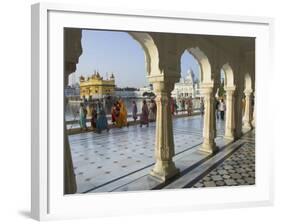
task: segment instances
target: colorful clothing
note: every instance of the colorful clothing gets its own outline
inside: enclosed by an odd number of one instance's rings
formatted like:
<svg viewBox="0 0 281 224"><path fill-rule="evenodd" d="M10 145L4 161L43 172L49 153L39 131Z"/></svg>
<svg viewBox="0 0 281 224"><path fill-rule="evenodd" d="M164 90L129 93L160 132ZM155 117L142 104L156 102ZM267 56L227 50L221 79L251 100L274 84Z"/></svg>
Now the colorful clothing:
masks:
<svg viewBox="0 0 281 224"><path fill-rule="evenodd" d="M186 101L182 100L180 102L180 110L183 111L185 110L185 102Z"/></svg>
<svg viewBox="0 0 281 224"><path fill-rule="evenodd" d="M119 103L120 107L119 115L117 120L116 121L116 126L120 128L123 126L127 126L128 122L127 124L127 109L124 103L125 102L120 101Z"/></svg>
<svg viewBox="0 0 281 224"><path fill-rule="evenodd" d="M148 120L151 121L155 121L156 119L156 104L153 102L151 102L149 107L149 111Z"/></svg>
<svg viewBox="0 0 281 224"><path fill-rule="evenodd" d="M137 120L137 106L134 102L132 109L132 115L134 120Z"/></svg>
<svg viewBox="0 0 281 224"><path fill-rule="evenodd" d="M111 110L111 116L113 125L115 123L117 119L117 115L116 106L113 106Z"/></svg>
<svg viewBox="0 0 281 224"><path fill-rule="evenodd" d="M226 110L226 106L223 100L222 100L219 105L220 115L222 120L224 120L225 110Z"/></svg>
<svg viewBox="0 0 281 224"><path fill-rule="evenodd" d="M99 132L105 129L109 130L108 129L108 124L106 114L104 110L104 109L100 103L98 106L98 109L99 107L98 112L96 124L96 127L98 131Z"/></svg>
<svg viewBox="0 0 281 224"><path fill-rule="evenodd" d="M92 110L91 125L93 129L96 128L97 116L97 112L95 108L92 109Z"/></svg>
<svg viewBox="0 0 281 224"><path fill-rule="evenodd" d="M82 129L86 129L87 128L86 123L87 110L82 106L81 106L79 110L79 114L80 118L79 121L80 126Z"/></svg>
<svg viewBox="0 0 281 224"><path fill-rule="evenodd" d="M191 116L192 114L193 106L192 99L189 99L188 102L188 110L187 108L188 112L188 116Z"/></svg>
<svg viewBox="0 0 281 224"><path fill-rule="evenodd" d="M149 111L147 105L148 104L143 104L142 108L142 112L140 118L140 123L141 125L143 124L147 124L147 126L149 121L148 119Z"/></svg>

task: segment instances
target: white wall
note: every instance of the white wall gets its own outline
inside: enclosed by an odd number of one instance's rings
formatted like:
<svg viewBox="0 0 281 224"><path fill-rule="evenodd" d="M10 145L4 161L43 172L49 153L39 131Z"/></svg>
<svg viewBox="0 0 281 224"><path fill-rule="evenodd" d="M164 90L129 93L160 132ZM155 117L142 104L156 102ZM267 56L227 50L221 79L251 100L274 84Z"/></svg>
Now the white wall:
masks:
<svg viewBox="0 0 281 224"><path fill-rule="evenodd" d="M30 205L30 80L30 4L38 1L24 0L10 0L1 2L0 14L1 32L0 39L1 49L0 54L1 60L1 85L0 92L2 104L0 112L1 123L0 148L0 171L1 175L0 190L0 223L30 223L35 222L28 217ZM280 147L277 147L277 141L278 125L273 126L276 146L275 154L276 162L275 174L276 180L276 205L272 207L267 207L240 209L218 210L158 215L152 215L144 217L111 218L101 219L97 221L89 220L54 222L58 223L132 223L136 224L141 223L224 223L232 224L245 223L281 223L280 183L281 159ZM184 0L162 1L140 0L133 1L117 0L80 0L79 4L93 4L110 8L121 7L143 9L174 10L215 13L276 17L275 41L280 40L275 45L275 57L280 61L281 20L280 7L277 0L263 0L259 1L239 0L227 2L223 0L188 1ZM272 81L273 86L270 100L274 103L274 96L281 96L275 88L281 76L266 74ZM280 103L276 103L269 115L278 120L274 124L281 124L280 119L276 117L280 112ZM63 1L58 0L55 2L71 2L75 4L76 0ZM14 79L13 88L5 83L11 83ZM20 95L21 100L13 101Z"/></svg>

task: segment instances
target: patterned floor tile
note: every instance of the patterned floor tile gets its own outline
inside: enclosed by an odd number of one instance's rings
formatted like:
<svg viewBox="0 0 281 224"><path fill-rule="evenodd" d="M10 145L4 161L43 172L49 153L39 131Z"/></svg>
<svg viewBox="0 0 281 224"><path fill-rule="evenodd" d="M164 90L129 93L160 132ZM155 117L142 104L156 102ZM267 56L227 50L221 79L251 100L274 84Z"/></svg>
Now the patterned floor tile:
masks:
<svg viewBox="0 0 281 224"><path fill-rule="evenodd" d="M201 179L196 182L192 187L196 188L200 187L205 187L226 186L247 185L251 185L255 184L255 147L253 143L247 142L228 158L225 160L218 166L212 170ZM213 181L210 185L210 180L211 178Z"/></svg>

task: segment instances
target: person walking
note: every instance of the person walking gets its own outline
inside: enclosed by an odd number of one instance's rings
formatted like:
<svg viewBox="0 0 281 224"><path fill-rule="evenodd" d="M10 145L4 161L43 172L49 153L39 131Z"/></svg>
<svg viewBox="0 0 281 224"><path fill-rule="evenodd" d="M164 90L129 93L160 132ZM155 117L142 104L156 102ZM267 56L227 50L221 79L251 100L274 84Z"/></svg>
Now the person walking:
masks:
<svg viewBox="0 0 281 224"><path fill-rule="evenodd" d="M193 98L189 97L188 102L188 116L191 116L193 111L193 104L192 99Z"/></svg>
<svg viewBox="0 0 281 224"><path fill-rule="evenodd" d="M215 107L216 113L216 118L219 119L220 115L219 117L220 113L219 108L220 102L216 97Z"/></svg>
<svg viewBox="0 0 281 224"><path fill-rule="evenodd" d="M205 108L204 104L204 100L205 99L201 98L200 103L200 113L203 117Z"/></svg>
<svg viewBox="0 0 281 224"><path fill-rule="evenodd" d="M111 113L112 123L114 126L117 119L118 115L117 117L117 107L116 103L114 103L111 109Z"/></svg>
<svg viewBox="0 0 281 224"><path fill-rule="evenodd" d="M221 119L224 120L225 110L226 110L226 106L223 99L222 98L219 106L219 107Z"/></svg>
<svg viewBox="0 0 281 224"><path fill-rule="evenodd" d="M180 102L181 108L181 112L183 113L185 109L185 100L183 98Z"/></svg>
<svg viewBox="0 0 281 224"><path fill-rule="evenodd" d="M156 119L156 102L155 104L154 100L151 99L149 107L149 113L148 118L149 122L154 122Z"/></svg>
<svg viewBox="0 0 281 224"><path fill-rule="evenodd" d="M107 118L106 115L105 111L101 103L99 102L98 101L97 108L97 119L96 123L97 133L101 133L102 130L106 130L109 131Z"/></svg>
<svg viewBox="0 0 281 224"><path fill-rule="evenodd" d="M137 119L137 106L135 101L132 101L132 116L134 120L135 123Z"/></svg>
<svg viewBox="0 0 281 224"><path fill-rule="evenodd" d="M78 120L81 122L79 122L81 130L87 130L86 120L87 114L87 109L86 109L84 104L82 103L80 103L79 116L80 119Z"/></svg>
<svg viewBox="0 0 281 224"><path fill-rule="evenodd" d="M142 111L140 118L140 127L142 127L142 125L147 125L147 127L149 126L149 122L148 118L149 112L148 107L146 101L147 100L143 100Z"/></svg>
<svg viewBox="0 0 281 224"><path fill-rule="evenodd" d="M128 126L127 117L127 109L125 103L124 104L123 100L119 100L117 104L119 108L119 115L116 121L116 127L121 128L124 126Z"/></svg>
<svg viewBox="0 0 281 224"><path fill-rule="evenodd" d="M91 112L91 126L94 131L96 127L97 117L97 112L95 107L93 104Z"/></svg>

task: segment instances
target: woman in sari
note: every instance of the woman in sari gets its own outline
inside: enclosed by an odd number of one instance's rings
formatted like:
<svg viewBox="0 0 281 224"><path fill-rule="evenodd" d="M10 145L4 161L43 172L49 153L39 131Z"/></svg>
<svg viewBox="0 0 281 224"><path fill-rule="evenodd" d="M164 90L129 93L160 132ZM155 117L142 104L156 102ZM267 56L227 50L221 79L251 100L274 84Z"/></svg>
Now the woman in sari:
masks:
<svg viewBox="0 0 281 224"><path fill-rule="evenodd" d="M149 114L149 110L147 105L146 100L143 100L142 112L140 118L140 127L143 127L141 126L146 124L148 128L149 124L148 116Z"/></svg>
<svg viewBox="0 0 281 224"><path fill-rule="evenodd" d="M149 113L148 118L149 122L152 122L156 120L156 102L155 104L154 100L151 99L151 101L149 107Z"/></svg>
<svg viewBox="0 0 281 224"><path fill-rule="evenodd" d="M92 111L91 115L92 115L91 120L91 124L93 131L96 127L97 117L97 112L95 107L93 104L91 111Z"/></svg>
<svg viewBox="0 0 281 224"><path fill-rule="evenodd" d="M111 109L112 124L115 125L115 123L117 119L118 115L117 117L117 108L115 107L117 107L116 103L114 103Z"/></svg>
<svg viewBox="0 0 281 224"><path fill-rule="evenodd" d="M80 103L79 116L79 122L81 130L85 130L87 129L86 122L87 110L85 108L83 103Z"/></svg>
<svg viewBox="0 0 281 224"><path fill-rule="evenodd" d="M135 101L133 101L132 104L132 114L134 121L135 123L137 119L137 106Z"/></svg>
<svg viewBox="0 0 281 224"><path fill-rule="evenodd" d="M121 99L119 102L120 107L119 116L116 122L116 126L120 128L122 128L122 126L128 126L127 117L127 109L123 101Z"/></svg>
<svg viewBox="0 0 281 224"><path fill-rule="evenodd" d="M97 109L97 115L98 113L97 118L96 124L97 132L100 133L102 132L100 131L107 129L105 130L109 131L107 119L105 111L101 103L99 102L98 101L97 107L98 111Z"/></svg>

